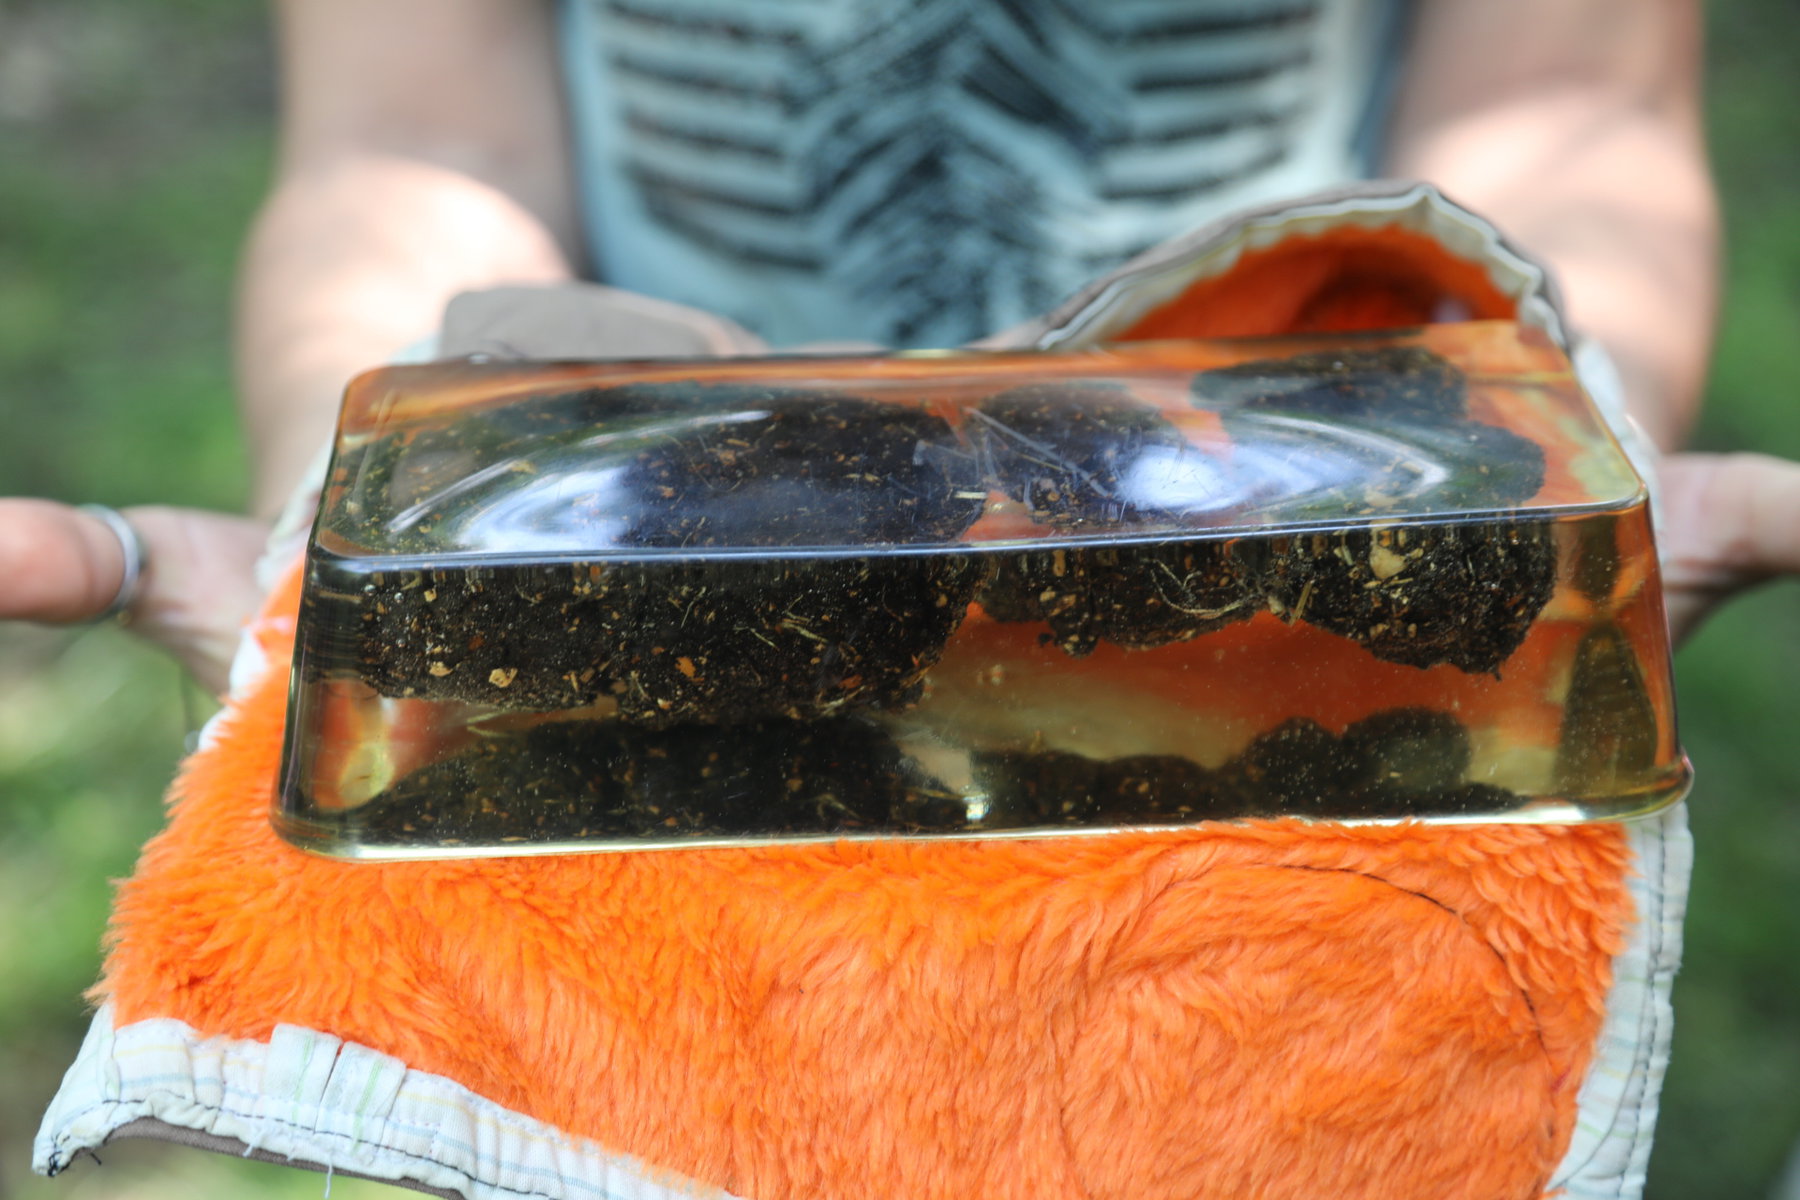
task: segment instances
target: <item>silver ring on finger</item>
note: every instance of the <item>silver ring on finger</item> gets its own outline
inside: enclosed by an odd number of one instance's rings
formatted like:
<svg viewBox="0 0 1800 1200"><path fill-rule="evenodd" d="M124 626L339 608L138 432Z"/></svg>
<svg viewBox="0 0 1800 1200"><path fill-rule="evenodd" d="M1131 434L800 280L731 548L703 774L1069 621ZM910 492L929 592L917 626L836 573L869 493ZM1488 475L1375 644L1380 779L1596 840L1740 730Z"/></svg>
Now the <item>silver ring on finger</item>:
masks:
<svg viewBox="0 0 1800 1200"><path fill-rule="evenodd" d="M119 510L104 505L84 503L77 510L96 518L108 526L120 543L124 566L121 582L112 600L104 610L91 619L93 624L124 616L139 599L148 559L147 546L141 534Z"/></svg>

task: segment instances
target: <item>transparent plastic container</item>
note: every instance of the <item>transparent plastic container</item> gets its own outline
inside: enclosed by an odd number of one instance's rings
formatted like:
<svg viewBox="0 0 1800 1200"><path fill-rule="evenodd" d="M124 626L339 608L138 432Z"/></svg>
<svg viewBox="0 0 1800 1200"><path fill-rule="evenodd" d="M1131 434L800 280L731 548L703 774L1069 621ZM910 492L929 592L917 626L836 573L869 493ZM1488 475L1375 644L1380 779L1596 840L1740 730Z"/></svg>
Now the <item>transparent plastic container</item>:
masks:
<svg viewBox="0 0 1800 1200"><path fill-rule="evenodd" d="M297 845L333 855L382 858L536 853L856 838L1080 834L1253 817L1375 821L1592 821L1643 815L1681 797L1691 778L1675 732L1667 637L1644 488L1549 340L1509 323L1471 323L1375 337L1135 344L1077 354L959 353L866 358L551 364L453 363L377 370L351 385L305 578L277 825Z"/></svg>

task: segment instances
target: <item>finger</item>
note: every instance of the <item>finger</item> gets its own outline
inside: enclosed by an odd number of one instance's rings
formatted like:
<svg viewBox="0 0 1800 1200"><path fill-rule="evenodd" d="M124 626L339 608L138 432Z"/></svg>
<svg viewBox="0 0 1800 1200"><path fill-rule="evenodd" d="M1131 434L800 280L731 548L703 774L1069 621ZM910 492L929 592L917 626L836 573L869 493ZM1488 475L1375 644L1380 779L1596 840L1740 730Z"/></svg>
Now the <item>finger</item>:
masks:
<svg viewBox="0 0 1800 1200"><path fill-rule="evenodd" d="M243 625L254 615L261 598L253 570L267 538L268 526L253 519L197 510L162 507L138 507L125 512L149 547L142 596L128 614L130 629L174 654L209 689L223 692Z"/></svg>
<svg viewBox="0 0 1800 1200"><path fill-rule="evenodd" d="M133 631L174 654L207 687L222 691L240 630L259 602L252 569L266 537L266 526L247 518L165 507L139 507L125 512L147 548L136 599L125 615ZM122 583L125 559L118 537L103 520L66 505L40 500L0 500L0 618L65 623L89 620L107 611Z"/></svg>
<svg viewBox="0 0 1800 1200"><path fill-rule="evenodd" d="M1739 590L1781 575L1800 573L1800 465L1761 454L1680 454L1664 459L1659 472L1667 521L1661 548L1671 628L1678 640L1688 634L1713 607Z"/></svg>
<svg viewBox="0 0 1800 1200"><path fill-rule="evenodd" d="M107 609L118 592L125 568L125 554L117 536L103 520L66 505L35 499L0 500L0 618L65 623L92 619Z"/></svg>

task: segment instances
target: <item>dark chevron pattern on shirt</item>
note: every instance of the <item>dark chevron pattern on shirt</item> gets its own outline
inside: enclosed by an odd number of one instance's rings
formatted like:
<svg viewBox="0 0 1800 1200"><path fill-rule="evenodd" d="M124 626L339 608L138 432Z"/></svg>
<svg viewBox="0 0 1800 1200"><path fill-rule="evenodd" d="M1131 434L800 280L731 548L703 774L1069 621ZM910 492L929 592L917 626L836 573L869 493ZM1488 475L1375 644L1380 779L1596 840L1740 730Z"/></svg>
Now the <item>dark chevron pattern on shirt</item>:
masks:
<svg viewBox="0 0 1800 1200"><path fill-rule="evenodd" d="M858 332L897 344L951 343L1043 310L1094 273L1187 226L1207 196L1279 167L1292 153L1296 130L1320 102L1316 72L1321 4L1298 0L575 0L592 6L598 36L593 68L606 74L617 111L601 116L619 173L649 221L661 231L758 280L802 275L859 315Z"/></svg>

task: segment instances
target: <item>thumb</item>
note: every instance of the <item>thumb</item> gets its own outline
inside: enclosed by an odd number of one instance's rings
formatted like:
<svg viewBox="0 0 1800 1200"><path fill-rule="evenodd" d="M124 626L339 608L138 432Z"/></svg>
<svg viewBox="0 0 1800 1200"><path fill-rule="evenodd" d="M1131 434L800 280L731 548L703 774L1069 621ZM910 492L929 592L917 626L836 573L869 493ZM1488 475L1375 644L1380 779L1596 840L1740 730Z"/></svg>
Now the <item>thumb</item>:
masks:
<svg viewBox="0 0 1800 1200"><path fill-rule="evenodd" d="M1666 457L1660 468L1666 524L1661 536L1661 552L1671 628L1678 643L1721 601L1745 588L1784 574L1800 573L1800 465L1762 454L1688 454Z"/></svg>
<svg viewBox="0 0 1800 1200"><path fill-rule="evenodd" d="M266 526L248 518L169 507L137 507L125 513L145 544L146 557L136 597L125 616L132 631L170 651L208 688L222 691L240 629L260 601L252 569L266 537ZM0 499L0 618L66 624L94 619L110 606L123 580L126 558L118 537L103 520L65 504L33 499Z"/></svg>

